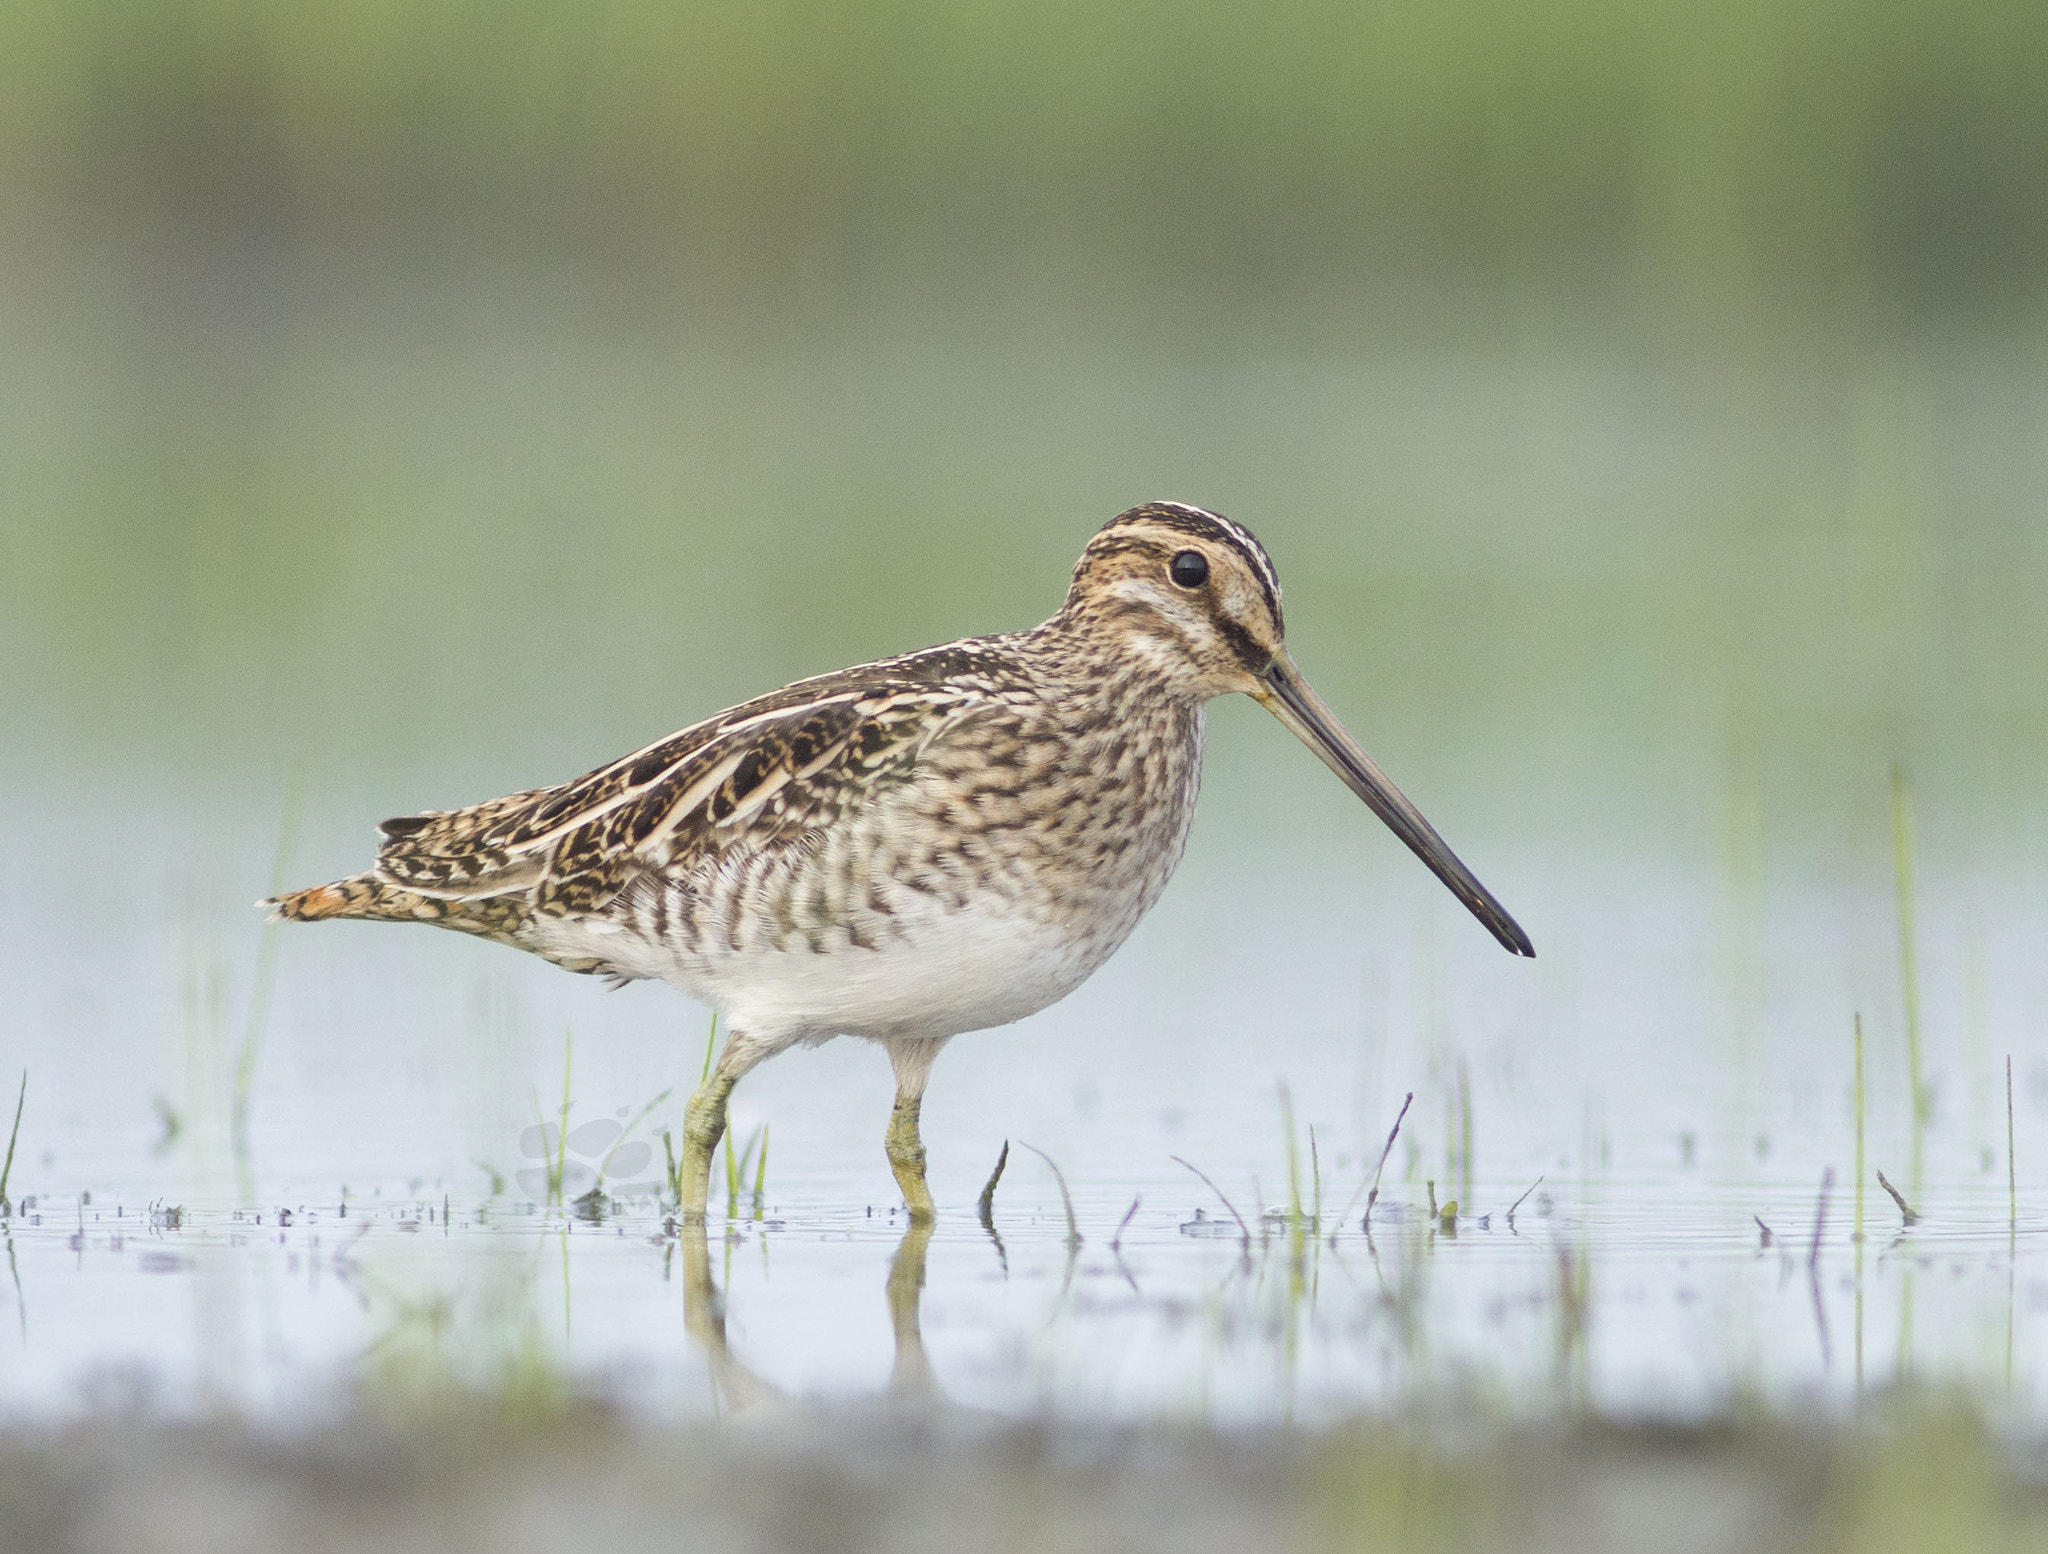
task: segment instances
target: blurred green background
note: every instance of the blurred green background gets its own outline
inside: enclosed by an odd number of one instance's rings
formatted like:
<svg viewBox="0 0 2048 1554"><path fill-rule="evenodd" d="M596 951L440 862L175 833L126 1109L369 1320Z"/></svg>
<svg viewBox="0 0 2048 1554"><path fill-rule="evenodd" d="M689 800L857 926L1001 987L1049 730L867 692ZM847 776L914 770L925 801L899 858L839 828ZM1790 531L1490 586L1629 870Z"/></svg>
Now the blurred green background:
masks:
<svg viewBox="0 0 2048 1554"><path fill-rule="evenodd" d="M206 228L256 246L321 236L387 246L431 227L486 254L533 252L585 268L831 309L883 282L963 292L1049 264L1106 265L1134 292L1189 285L1237 310L1263 311L1298 287L1352 289L1363 276L1558 289L1601 305L1703 316L1710 327L1832 306L1894 322L2029 295L2048 228L2048 16L2021 0L1809 0L1703 8L1670 0L1318 4L678 4L70 4L8 7L3 176L15 220L66 212Z"/></svg>
<svg viewBox="0 0 2048 1554"><path fill-rule="evenodd" d="M1189 1213L1174 1154L1232 1183L1286 1180L1268 1098L1285 1079L1325 1160L1370 1159L1404 1092L1419 1095L1395 1170L1448 1181L1455 1102L1468 1175L1791 1183L1801 1217L1823 1166L1851 1180L1851 1021L1869 1040L1869 1149L1916 1198L2004 1189L2006 1053L2015 1056L2018 1182L2039 1203L2048 1115L2048 7L2039 0L1381 0L1381 4L458 3L458 0L0 0L0 1098L30 1068L16 1192L226 1203L228 1117L246 1099L251 1158L273 1204L334 1186L445 1181L461 1204L562 1087L572 1028L579 1103L607 1110L689 1088L700 1070L704 1013L659 988L612 996L589 979L455 938L359 924L264 937L250 903L363 866L382 817L571 777L740 699L831 668L959 635L1031 625L1055 608L1086 537L1151 498L1200 503L1250 526L1286 581L1293 651L1364 743L1527 927L1542 953L1512 960L1310 757L1239 697L1215 714L1207 789L1182 876L1131 945L1071 1001L949 1053L925 1116L942 1201L966 1203L1001 1138L1030 1138L1063 1163L1106 1226L1141 1184L1151 1213ZM830 1205L894 1202L873 1143L889 1095L879 1059L849 1042L767 1066L740 1095L745 1127L773 1120L777 1180ZM1620 1315L1614 1375L1743 1351L1750 1315L1708 1331ZM1922 1285L1927 1340L1987 1355L1996 1275ZM1915 827L1917 960L1900 954L1891 774L1899 766ZM1692 1256L1695 1225L1655 1195L1630 1254ZM836 1334L838 1279L790 1287L806 1332ZM1753 1331L1804 1345L1799 1288L1753 1311ZM1923 1094L1909 1080L1905 967L1917 977L1925 1047ZM81 1356L126 1319L70 1294ZM1749 1209L1711 1233L1749 1278Z"/></svg>
<svg viewBox="0 0 2048 1554"><path fill-rule="evenodd" d="M927 1124L947 1169L979 1170L988 1138L1026 1134L1111 1182L1172 1150L1238 1161L1237 1101L1285 1076L1373 1145L1411 1086L1427 1151L1469 1064L1490 1169L1532 1177L1611 1126L1617 1171L1669 1172L1683 1133L1713 1171L1814 1174L1843 1149L1851 1015L1870 1033L1873 1147L1904 1160L1908 1084L1890 780L1902 766L1917 830L1918 974L1936 1177L1991 1181L2005 1052L2016 1053L2022 1141L2047 1103L2048 629L2048 6L1988 0L1177 5L390 3L10 4L0 9L0 1036L69 1112L49 1183L120 1142L112 1179L155 1184L153 1096L201 1117L257 1010L258 917L294 772L304 779L288 883L361 868L375 819L563 779L790 678L1050 613L1086 535L1118 509L1158 496L1215 506L1261 534L1286 580L1291 646L1318 688L1529 929L1543 958L1511 963L1322 770L1247 703L1218 707L1203 808L1182 877L1124 955L1073 1000L952 1064ZM445 936L281 932L275 1010L252 1105L258 1159L349 1180L401 1179L516 1139L574 1027L594 1091L638 1104L698 1060L702 1013L651 989L620 996ZM749 1081L788 1171L880 1170L849 1085L884 1083L871 1053L829 1051Z"/></svg>
<svg viewBox="0 0 2048 1554"><path fill-rule="evenodd" d="M1779 805L1852 811L1879 866L1889 763L1936 769L1990 856L2039 843L2048 635L2036 629L2048 439L2048 7L1991 0L1212 5L96 4L11 4L0 17L0 692L16 778L113 771L273 802L293 761L381 808L471 798L568 773L797 673L1046 614L1087 531L1129 502L1166 495L1222 508L1262 532L1280 560L1303 661L1396 769L1511 835L1584 822L1626 846L1681 819L1731 869L1755 868Z"/></svg>

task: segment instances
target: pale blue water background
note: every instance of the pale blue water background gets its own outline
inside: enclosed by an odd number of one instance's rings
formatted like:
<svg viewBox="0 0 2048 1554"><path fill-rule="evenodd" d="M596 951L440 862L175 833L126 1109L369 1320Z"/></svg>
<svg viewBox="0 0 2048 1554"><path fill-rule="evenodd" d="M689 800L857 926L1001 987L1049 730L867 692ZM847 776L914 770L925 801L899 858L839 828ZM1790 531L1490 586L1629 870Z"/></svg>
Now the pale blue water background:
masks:
<svg viewBox="0 0 2048 1554"><path fill-rule="evenodd" d="M1734 366L1566 325L1444 342L1253 335L1199 345L1170 319L898 309L804 337L683 307L630 333L592 332L527 274L365 300L311 260L284 307L192 317L107 318L108 277L25 267L11 290L0 487L0 734L0 1093L29 1070L0 1313L0 1414L59 1418L108 1399L299 1418L397 1370L497 1385L511 1355L660 1416L725 1406L683 1324L681 1291L651 1203L597 1228L527 1212L520 1133L561 1104L564 1034L574 1031L573 1126L670 1094L651 1122L673 1122L702 1059L706 1012L655 986L619 992L454 936L355 924L281 932L252 1067L245 1187L228 1126L286 793L301 784L289 883L359 868L379 817L562 778L795 675L1049 613L1085 535L1120 506L1159 494L1212 504L1257 529L1279 560L1296 654L1331 703L1533 934L1540 959L1511 961L1311 758L1249 704L1217 708L1203 812L1182 875L1127 949L1069 1001L1009 1030L962 1037L940 1060L924 1119L943 1223L930 1251L922 1328L937 1382L958 1402L1010 1412L1252 1420L1455 1403L1693 1416L1743 1399L1844 1404L1857 1394L1851 1017L1867 1024L1867 1161L1910 1189L1927 1218L1905 1237L1871 1181L1860 1293L1863 1385L1949 1380L2038 1421L2047 1356L2048 1046L2048 793L2041 615L2048 373L2024 335L1806 351ZM775 1060L738 1092L737 1127L773 1126L766 1204L781 1225L712 1249L736 1356L787 1393L865 1394L890 1375L887 1065L842 1042ZM1288 1196L1279 1086L1319 1143L1326 1208L1350 1199L1406 1091L1415 1091L1372 1248L1350 1222L1295 1287L1279 1242L1253 1255L1178 1227L1220 1206L1171 1156L1200 1164L1246 1212ZM1909 778L1930 1122L1913 1182L1888 774ZM1004 1138L1046 1149L1073 1184L1085 1244L1070 1282L1051 1174L1017 1150L997 1201L1008 1272L970 1206ZM1474 1225L1432 1238L1419 1206L1453 1180L1460 1075L1470 1095ZM2003 1068L2014 1058L2020 1227L2008 1234ZM1587 1270L1583 1343L1568 1334L1563 1250ZM1837 1172L1816 1280L1807 1267L1816 1187ZM1500 1213L1540 1174L1551 1212ZM148 1229L149 1204L182 1206L181 1227Z"/></svg>

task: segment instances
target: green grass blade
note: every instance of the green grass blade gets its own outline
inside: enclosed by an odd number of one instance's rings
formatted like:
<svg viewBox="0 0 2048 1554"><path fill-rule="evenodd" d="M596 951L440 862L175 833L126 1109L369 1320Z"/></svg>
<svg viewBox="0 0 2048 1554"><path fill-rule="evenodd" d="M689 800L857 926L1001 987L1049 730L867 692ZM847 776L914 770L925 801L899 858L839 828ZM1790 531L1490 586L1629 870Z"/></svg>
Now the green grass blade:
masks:
<svg viewBox="0 0 2048 1554"><path fill-rule="evenodd" d="M1865 1147L1865 1130L1866 1100L1863 1025L1859 1011L1854 1017L1854 1097L1855 1119L1855 1163L1854 1230L1858 1267L1860 1272L1865 1222L1865 1204L1864 1181L1866 1164Z"/></svg>
<svg viewBox="0 0 2048 1554"><path fill-rule="evenodd" d="M1924 1077L1921 1008L1916 944L1914 839L1909 786L1902 767L1894 766L1891 775L1891 810L1897 909L1901 989L1905 1022L1912 1129L1912 1179L1916 1197L1924 1183L1925 1126L1928 1112Z"/></svg>
<svg viewBox="0 0 2048 1554"><path fill-rule="evenodd" d="M765 1184L769 1143L769 1124L763 1123L760 1135L760 1149L756 1164L752 1206L753 1217L757 1220L761 1219L764 1214Z"/></svg>
<svg viewBox="0 0 2048 1554"><path fill-rule="evenodd" d="M245 1198L249 1196L248 1169L248 1119L254 1079L274 981L278 922L268 919L260 929L257 965L243 1037L237 1053L232 1084L230 1122L231 1145L243 1183ZM305 787L304 765L296 763L289 777L267 894L274 898L284 891L287 867L297 831Z"/></svg>
<svg viewBox="0 0 2048 1554"><path fill-rule="evenodd" d="M1289 1204L1290 1228L1298 1233L1303 1217L1298 1154L1291 1095L1283 1082L1278 1089L1287 1162L1290 1200Z"/></svg>
<svg viewBox="0 0 2048 1554"><path fill-rule="evenodd" d="M11 1202L6 1193L16 1149L25 1100L27 1072L24 1068L17 1101L17 1108L10 1134L4 1164L0 1164L0 1216L11 1215Z"/></svg>

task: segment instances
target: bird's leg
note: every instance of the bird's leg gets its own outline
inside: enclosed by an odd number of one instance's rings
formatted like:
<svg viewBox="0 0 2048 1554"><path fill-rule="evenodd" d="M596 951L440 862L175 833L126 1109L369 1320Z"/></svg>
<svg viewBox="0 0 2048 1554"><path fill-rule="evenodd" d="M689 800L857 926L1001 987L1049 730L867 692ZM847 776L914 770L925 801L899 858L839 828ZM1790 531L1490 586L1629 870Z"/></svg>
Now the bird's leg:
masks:
<svg viewBox="0 0 2048 1554"><path fill-rule="evenodd" d="M887 1047L898 1087L885 1142L885 1149L912 1221L931 1221L936 1214L925 1176L926 1157L919 1130L922 1097L935 1056L947 1038L891 1040Z"/></svg>
<svg viewBox="0 0 2048 1554"><path fill-rule="evenodd" d="M922 1145L919 1128L921 1097L899 1094L895 1101L885 1140L885 1149L912 1221L929 1221L935 1217L935 1209L925 1177L926 1154Z"/></svg>
<svg viewBox="0 0 2048 1554"><path fill-rule="evenodd" d="M726 1126L726 1102L737 1081L720 1071L714 1071L692 1095L685 1108L679 1194L682 1223L703 1225L708 1197L710 1162Z"/></svg>
<svg viewBox="0 0 2048 1554"><path fill-rule="evenodd" d="M686 1103L683 1128L683 1154L680 1166L680 1217L683 1224L702 1224L705 1219L712 1156L727 1127L727 1100L738 1081L772 1049L736 1029L731 1032L714 1069Z"/></svg>

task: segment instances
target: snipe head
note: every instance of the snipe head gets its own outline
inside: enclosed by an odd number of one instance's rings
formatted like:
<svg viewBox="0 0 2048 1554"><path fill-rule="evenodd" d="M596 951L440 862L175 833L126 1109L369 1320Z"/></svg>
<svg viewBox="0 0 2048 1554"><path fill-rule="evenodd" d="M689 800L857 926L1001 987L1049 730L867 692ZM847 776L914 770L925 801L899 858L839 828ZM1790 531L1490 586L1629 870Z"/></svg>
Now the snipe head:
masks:
<svg viewBox="0 0 2048 1554"><path fill-rule="evenodd" d="M1123 660L1139 665L1168 693L1199 701L1238 691L1254 698L1300 739L1357 794L1513 954L1533 957L1533 945L1525 933L1341 724L1307 682L1286 649L1278 576L1264 548L1248 530L1215 513L1163 501L1132 509L1107 523L1086 546L1054 627L1094 636Z"/></svg>

